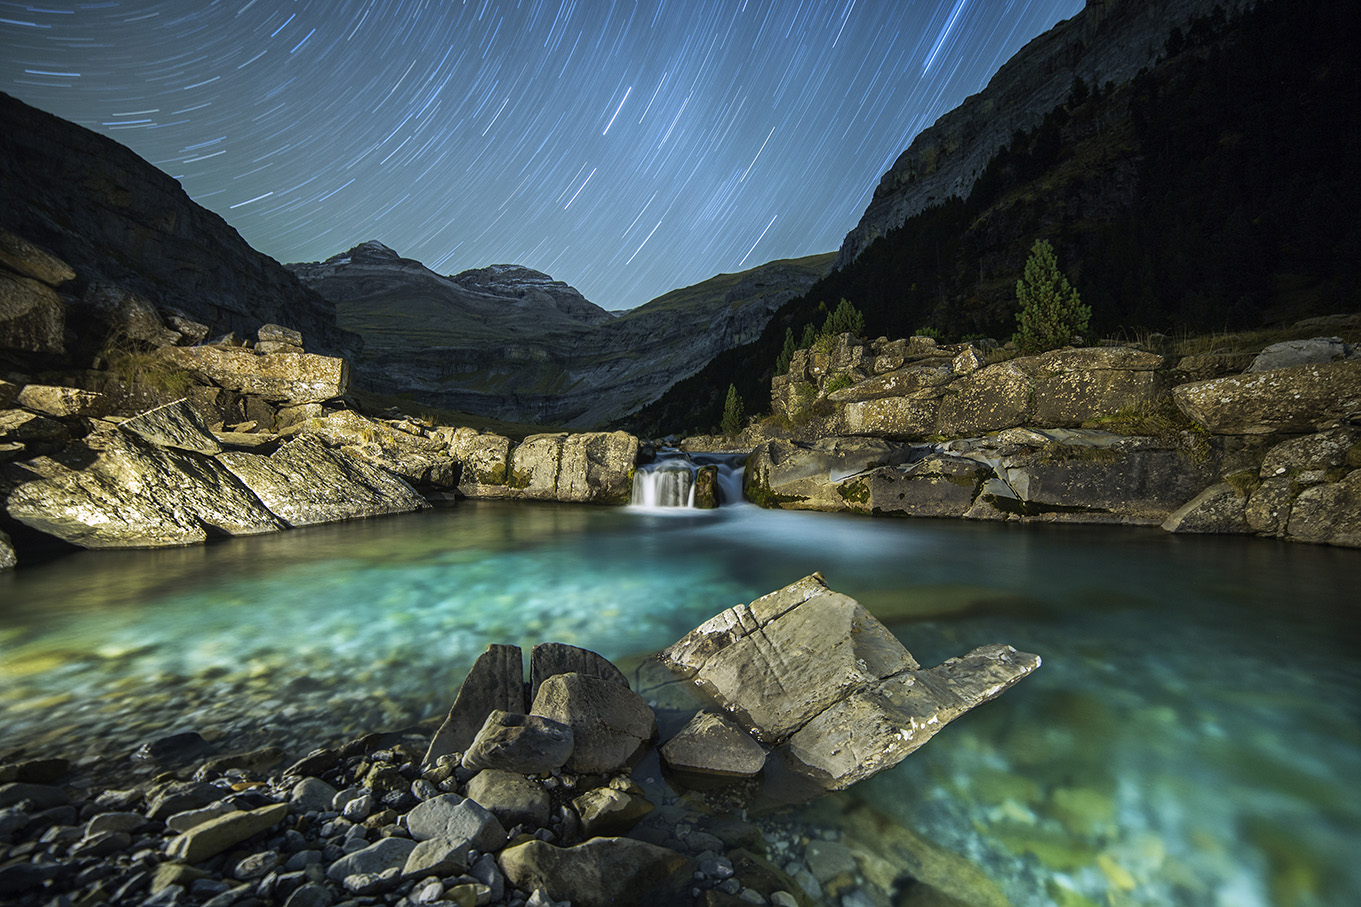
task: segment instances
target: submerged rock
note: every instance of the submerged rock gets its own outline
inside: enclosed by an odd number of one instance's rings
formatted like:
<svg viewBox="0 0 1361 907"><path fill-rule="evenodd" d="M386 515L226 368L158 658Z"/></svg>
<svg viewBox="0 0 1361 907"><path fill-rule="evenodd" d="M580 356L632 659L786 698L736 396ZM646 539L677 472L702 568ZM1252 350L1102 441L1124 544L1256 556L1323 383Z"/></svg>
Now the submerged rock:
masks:
<svg viewBox="0 0 1361 907"><path fill-rule="evenodd" d="M554 900L568 900L578 907L611 907L622 904L649 904L657 906L678 903L693 873L693 861L676 851L633 839L602 837L572 847L562 848L540 841L532 841L507 848L500 856L500 865L510 883L523 890L543 889Z"/></svg>
<svg viewBox="0 0 1361 907"><path fill-rule="evenodd" d="M661 661L678 675L693 682L759 740L773 746L827 789L842 789L896 764L963 712L1002 693L1039 666L1040 658L1003 645L985 646L931 669L924 669L887 629L853 599L830 590L816 573L778 591L715 616L660 654Z"/></svg>

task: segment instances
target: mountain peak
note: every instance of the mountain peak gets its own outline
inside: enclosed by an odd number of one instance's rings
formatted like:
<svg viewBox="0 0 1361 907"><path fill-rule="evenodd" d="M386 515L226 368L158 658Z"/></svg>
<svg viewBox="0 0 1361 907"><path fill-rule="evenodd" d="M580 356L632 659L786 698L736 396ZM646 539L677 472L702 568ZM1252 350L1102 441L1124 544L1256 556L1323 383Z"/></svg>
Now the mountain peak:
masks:
<svg viewBox="0 0 1361 907"><path fill-rule="evenodd" d="M370 240L359 244L344 252L327 259L326 263L342 264L341 258L347 261L386 262L398 261L401 257L393 250L378 240Z"/></svg>

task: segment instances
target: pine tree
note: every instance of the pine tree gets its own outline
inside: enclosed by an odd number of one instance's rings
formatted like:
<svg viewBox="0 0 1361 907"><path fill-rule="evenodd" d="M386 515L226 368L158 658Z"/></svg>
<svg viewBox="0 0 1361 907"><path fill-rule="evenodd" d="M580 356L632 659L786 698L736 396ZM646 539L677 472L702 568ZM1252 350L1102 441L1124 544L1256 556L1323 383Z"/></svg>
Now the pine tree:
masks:
<svg viewBox="0 0 1361 907"><path fill-rule="evenodd" d="M810 349L817 340L817 332L813 325L809 322L804 328L802 335L798 344L798 349Z"/></svg>
<svg viewBox="0 0 1361 907"><path fill-rule="evenodd" d="M1075 336L1087 330L1091 312L1089 307L1082 304L1079 295L1058 267L1052 246L1047 240L1037 240L1026 263L1022 279L1017 282L1017 296L1020 306L1017 316L1016 341L1022 352L1031 354L1059 348L1070 344Z"/></svg>
<svg viewBox="0 0 1361 907"><path fill-rule="evenodd" d="M864 331L864 318L861 312L846 299L842 297L835 310L828 315L820 332L821 336L834 336L849 332L857 337Z"/></svg>
<svg viewBox="0 0 1361 907"><path fill-rule="evenodd" d="M730 384L721 421L721 432L726 435L734 435L741 431L743 426L744 408L743 402L734 384Z"/></svg>
<svg viewBox="0 0 1361 907"><path fill-rule="evenodd" d="M787 326L782 350L776 361L774 372L776 376L783 375L787 373L791 363L793 354L797 349L791 327Z"/></svg>

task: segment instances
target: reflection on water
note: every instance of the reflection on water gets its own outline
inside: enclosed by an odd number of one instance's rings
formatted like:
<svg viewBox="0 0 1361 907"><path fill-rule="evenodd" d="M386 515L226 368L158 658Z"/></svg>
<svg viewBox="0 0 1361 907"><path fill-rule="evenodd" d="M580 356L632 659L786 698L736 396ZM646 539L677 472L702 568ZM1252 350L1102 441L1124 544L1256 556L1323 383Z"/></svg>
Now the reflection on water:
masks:
<svg viewBox="0 0 1361 907"><path fill-rule="evenodd" d="M1045 667L1000 700L965 716L900 766L807 812L843 824L865 867L910 865L921 875L923 838L970 859L1016 904L1341 905L1361 884L1354 853L1361 844L1358 623L1352 609L1361 554L1255 540L1173 537L1154 531L869 520L735 508L685 517L585 507L478 503L457 508L159 552L86 552L0 578L0 738L34 753L125 752L157 733L193 727L229 744L282 738L301 750L364 730L405 725L443 712L470 662L489 642L567 641L617 659L660 648L717 611L820 569L833 587L859 598L894 629L923 663L932 664L982 643L1004 641L1044 656Z"/></svg>

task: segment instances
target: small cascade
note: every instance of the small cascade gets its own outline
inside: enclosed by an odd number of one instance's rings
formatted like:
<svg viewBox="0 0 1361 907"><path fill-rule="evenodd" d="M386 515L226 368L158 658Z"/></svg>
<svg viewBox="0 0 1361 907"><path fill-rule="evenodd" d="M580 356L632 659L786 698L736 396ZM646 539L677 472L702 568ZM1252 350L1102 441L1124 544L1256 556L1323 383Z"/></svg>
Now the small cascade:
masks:
<svg viewBox="0 0 1361 907"><path fill-rule="evenodd" d="M717 473L717 496L719 505L728 506L743 502L742 483L744 457L739 455L719 454L688 454L672 449L663 449L654 462L640 467L635 471L631 499L631 506L644 509L687 510L701 512L696 506L697 475L702 467L715 466Z"/></svg>

